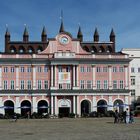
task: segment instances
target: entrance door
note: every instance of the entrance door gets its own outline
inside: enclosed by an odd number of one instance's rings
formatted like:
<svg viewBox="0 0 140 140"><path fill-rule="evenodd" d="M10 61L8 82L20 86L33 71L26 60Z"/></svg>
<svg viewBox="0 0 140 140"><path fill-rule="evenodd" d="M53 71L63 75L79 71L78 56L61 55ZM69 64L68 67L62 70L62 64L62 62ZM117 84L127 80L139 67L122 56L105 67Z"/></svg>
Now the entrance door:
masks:
<svg viewBox="0 0 140 140"><path fill-rule="evenodd" d="M62 115L62 117L68 117L70 112L70 108L68 107L59 107L59 115Z"/></svg>

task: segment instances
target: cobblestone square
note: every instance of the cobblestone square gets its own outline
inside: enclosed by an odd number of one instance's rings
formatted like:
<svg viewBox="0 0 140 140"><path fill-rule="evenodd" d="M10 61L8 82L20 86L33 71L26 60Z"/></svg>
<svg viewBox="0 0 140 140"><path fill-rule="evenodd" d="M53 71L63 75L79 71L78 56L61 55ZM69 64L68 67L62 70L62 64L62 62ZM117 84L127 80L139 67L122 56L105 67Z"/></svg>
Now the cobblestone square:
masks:
<svg viewBox="0 0 140 140"><path fill-rule="evenodd" d="M64 118L62 119L41 119L37 120L31 119L27 120L23 119L16 121L18 122L13 122L10 120L0 120L0 140L139 140L140 138L140 119L137 118L133 124L126 124L122 123L116 124L113 123L113 118L80 118L74 119L68 118Z"/></svg>

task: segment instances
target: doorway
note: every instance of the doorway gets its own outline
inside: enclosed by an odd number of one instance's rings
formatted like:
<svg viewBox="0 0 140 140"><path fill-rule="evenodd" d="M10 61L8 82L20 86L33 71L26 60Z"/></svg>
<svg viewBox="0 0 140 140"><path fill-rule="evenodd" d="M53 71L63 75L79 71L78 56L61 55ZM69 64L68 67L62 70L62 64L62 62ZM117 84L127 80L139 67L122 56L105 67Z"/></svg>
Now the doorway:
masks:
<svg viewBox="0 0 140 140"><path fill-rule="evenodd" d="M59 107L59 113L60 117L68 117L70 113L70 108L68 107Z"/></svg>

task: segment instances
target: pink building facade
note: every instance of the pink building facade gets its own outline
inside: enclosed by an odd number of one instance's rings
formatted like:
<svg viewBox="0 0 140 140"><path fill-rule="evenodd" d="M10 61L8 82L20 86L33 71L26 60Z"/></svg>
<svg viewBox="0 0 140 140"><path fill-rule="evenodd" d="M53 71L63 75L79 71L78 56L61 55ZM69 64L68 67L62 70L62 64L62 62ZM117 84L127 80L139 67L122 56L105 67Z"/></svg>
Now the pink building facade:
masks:
<svg viewBox="0 0 140 140"><path fill-rule="evenodd" d="M87 114L96 111L104 113L108 110L113 110L113 105L120 104L130 104L129 83L129 63L130 61L128 55L119 52L115 52L115 35L112 29L109 42L99 42L99 35L96 28L93 41L89 42L84 42L80 26L78 31L77 38L73 38L71 34L65 31L62 22L59 33L57 34L55 38L48 38L44 27L41 35L42 39L40 42L33 41L29 41L29 35L26 27L23 36L23 41L11 41L8 28L5 35L5 52L0 54L0 113L4 114L10 112L10 113L15 112L24 115L27 111L40 113L45 112L54 115L63 114L63 116L68 116L71 112L80 116L86 113ZM106 107L98 107L101 105L106 105Z"/></svg>

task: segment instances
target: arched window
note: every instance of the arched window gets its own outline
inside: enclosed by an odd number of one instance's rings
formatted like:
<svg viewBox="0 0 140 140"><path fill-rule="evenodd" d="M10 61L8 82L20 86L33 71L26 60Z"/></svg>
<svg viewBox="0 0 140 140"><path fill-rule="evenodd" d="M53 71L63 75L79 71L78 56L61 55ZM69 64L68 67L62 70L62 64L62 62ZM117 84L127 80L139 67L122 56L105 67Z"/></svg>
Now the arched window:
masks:
<svg viewBox="0 0 140 140"><path fill-rule="evenodd" d="M39 46L37 50L38 53L42 51L43 51L43 50L42 46Z"/></svg>
<svg viewBox="0 0 140 140"><path fill-rule="evenodd" d="M107 47L108 52L112 52L112 47L110 46Z"/></svg>
<svg viewBox="0 0 140 140"><path fill-rule="evenodd" d="M90 52L89 48L86 46L83 47L85 51Z"/></svg>
<svg viewBox="0 0 140 140"><path fill-rule="evenodd" d="M28 49L28 53L34 53L34 50L32 46L29 46Z"/></svg>
<svg viewBox="0 0 140 140"><path fill-rule="evenodd" d="M103 46L100 46L100 51L98 52L105 52L105 50Z"/></svg>
<svg viewBox="0 0 140 140"><path fill-rule="evenodd" d="M19 53L25 53L25 48L22 46L20 46L19 49Z"/></svg>
<svg viewBox="0 0 140 140"><path fill-rule="evenodd" d="M92 54L93 53L97 53L97 50L95 46L92 46L91 49Z"/></svg>
<svg viewBox="0 0 140 140"><path fill-rule="evenodd" d="M13 46L10 47L10 52L12 53L16 53L16 48Z"/></svg>

